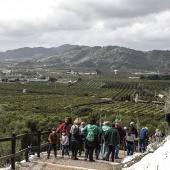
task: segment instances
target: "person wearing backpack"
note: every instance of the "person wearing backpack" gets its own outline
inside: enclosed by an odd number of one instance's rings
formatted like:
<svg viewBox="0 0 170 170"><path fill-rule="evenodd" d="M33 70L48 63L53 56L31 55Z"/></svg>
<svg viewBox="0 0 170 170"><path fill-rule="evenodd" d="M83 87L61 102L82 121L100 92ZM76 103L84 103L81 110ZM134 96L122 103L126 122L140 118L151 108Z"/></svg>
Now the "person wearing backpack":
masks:
<svg viewBox="0 0 170 170"><path fill-rule="evenodd" d="M138 143L139 139L138 132L135 126L135 123L134 122L130 122L130 126L129 126L131 130L132 128L132 130L135 135L134 147L134 151L137 151L138 147Z"/></svg>
<svg viewBox="0 0 170 170"><path fill-rule="evenodd" d="M81 129L80 127L81 123L81 119L77 118L76 118L73 125L72 126L70 131L71 137L71 144L72 154L71 158L74 160L78 160L77 155L79 149L80 151L81 147Z"/></svg>
<svg viewBox="0 0 170 170"><path fill-rule="evenodd" d="M100 133L100 129L96 124L96 122L94 118L93 117L90 121L90 123L83 128L82 131L84 133L88 132L87 133L85 144L86 151L85 152L85 159L86 161L89 156L89 161L91 162L96 161L93 158L93 152L96 145L97 138Z"/></svg>
<svg viewBox="0 0 170 170"><path fill-rule="evenodd" d="M56 130L57 129L53 127L52 130L52 131L49 135L48 140L50 144L49 143L49 147L47 153L48 154L47 158L49 159L51 150L53 149L55 158L57 157L57 153L56 146L58 142Z"/></svg>
<svg viewBox="0 0 170 170"><path fill-rule="evenodd" d="M132 122L131 122L129 127L127 127L126 132L126 139L127 153L128 156L133 155L134 150L135 146L135 141L137 136L136 135L136 130L134 126L132 124Z"/></svg>

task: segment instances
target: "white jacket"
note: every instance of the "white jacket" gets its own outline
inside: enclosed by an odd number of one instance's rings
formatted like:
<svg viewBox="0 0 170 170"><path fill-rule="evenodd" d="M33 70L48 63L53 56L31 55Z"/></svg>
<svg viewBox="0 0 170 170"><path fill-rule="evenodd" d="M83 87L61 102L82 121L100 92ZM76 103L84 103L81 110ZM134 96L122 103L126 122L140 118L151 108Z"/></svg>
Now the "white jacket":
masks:
<svg viewBox="0 0 170 170"><path fill-rule="evenodd" d="M67 135L62 135L61 141L61 145L69 145L69 139Z"/></svg>

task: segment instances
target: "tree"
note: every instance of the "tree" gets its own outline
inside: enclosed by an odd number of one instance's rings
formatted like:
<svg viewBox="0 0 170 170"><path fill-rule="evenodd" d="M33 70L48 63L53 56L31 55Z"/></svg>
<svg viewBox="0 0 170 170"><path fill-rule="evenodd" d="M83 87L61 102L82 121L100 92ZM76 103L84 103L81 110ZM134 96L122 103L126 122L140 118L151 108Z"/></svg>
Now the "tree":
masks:
<svg viewBox="0 0 170 170"><path fill-rule="evenodd" d="M98 73L96 74L101 74L101 71L98 69L94 70Z"/></svg>
<svg viewBox="0 0 170 170"><path fill-rule="evenodd" d="M57 79L52 77L51 78L50 76L49 81L53 83L57 81Z"/></svg>
<svg viewBox="0 0 170 170"><path fill-rule="evenodd" d="M140 79L144 79L146 78L142 75L141 74Z"/></svg>

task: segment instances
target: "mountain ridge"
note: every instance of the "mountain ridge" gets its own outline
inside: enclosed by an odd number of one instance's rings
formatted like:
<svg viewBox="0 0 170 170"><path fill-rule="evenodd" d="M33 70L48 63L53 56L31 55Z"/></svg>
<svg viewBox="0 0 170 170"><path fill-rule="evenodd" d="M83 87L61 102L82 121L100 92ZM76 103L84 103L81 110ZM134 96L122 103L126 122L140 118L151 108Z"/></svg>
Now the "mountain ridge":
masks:
<svg viewBox="0 0 170 170"><path fill-rule="evenodd" d="M26 47L19 49L13 50L9 50L0 54L0 59L14 59L18 60L18 62L18 66L24 64L24 65L32 63L32 64L45 65L59 67L90 67L96 68L105 67L109 67L113 69L147 69L151 70L155 69L170 70L170 50L162 51L164 50L141 51L136 50L124 47L116 46L103 46L105 47L97 46L92 47L88 46L82 46L65 44L61 46L49 48L39 47L32 48ZM19 60L25 59L23 62L19 61Z"/></svg>

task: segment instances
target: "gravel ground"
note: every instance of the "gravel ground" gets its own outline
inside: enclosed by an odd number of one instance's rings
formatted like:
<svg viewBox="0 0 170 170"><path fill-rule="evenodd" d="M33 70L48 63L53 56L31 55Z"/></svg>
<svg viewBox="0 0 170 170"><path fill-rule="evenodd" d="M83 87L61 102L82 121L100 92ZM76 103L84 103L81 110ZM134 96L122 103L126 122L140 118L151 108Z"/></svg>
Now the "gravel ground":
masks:
<svg viewBox="0 0 170 170"><path fill-rule="evenodd" d="M120 164L121 161L125 156L123 151L120 151L119 156L122 159L115 159L115 162L108 161L104 161L100 158L94 162L84 161L84 156L79 156L78 158L80 159L76 160L73 160L66 156L63 158L59 155L57 155L57 158L54 158L53 153L51 153L50 159L47 159L47 154L45 153L41 153L41 157L39 158L36 157L28 162L26 162L19 164L16 165L16 169L19 170L67 170L65 169L70 170L121 170L122 168L122 164Z"/></svg>

